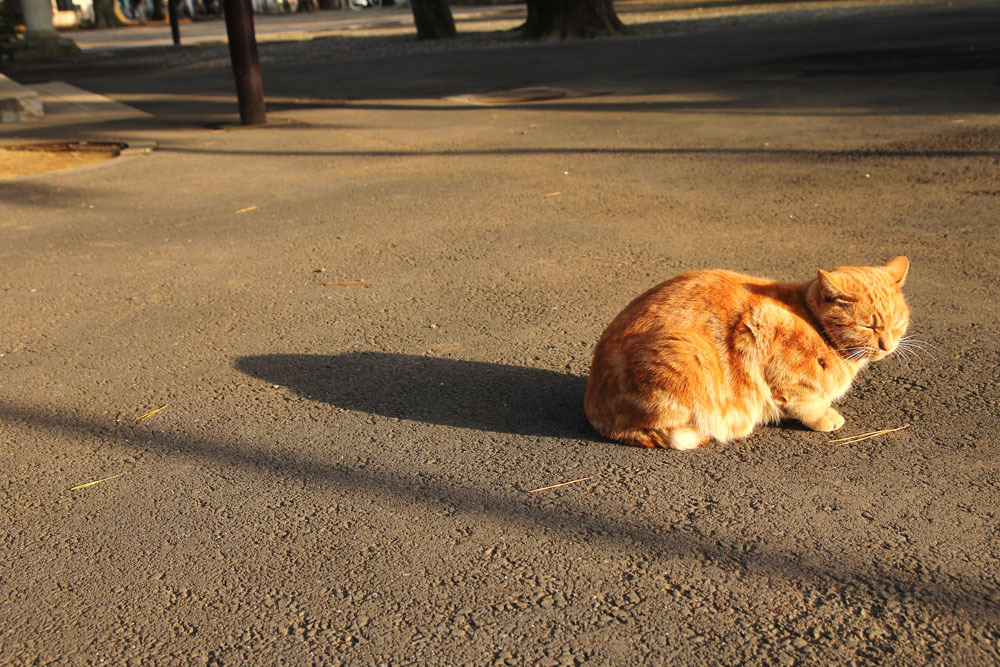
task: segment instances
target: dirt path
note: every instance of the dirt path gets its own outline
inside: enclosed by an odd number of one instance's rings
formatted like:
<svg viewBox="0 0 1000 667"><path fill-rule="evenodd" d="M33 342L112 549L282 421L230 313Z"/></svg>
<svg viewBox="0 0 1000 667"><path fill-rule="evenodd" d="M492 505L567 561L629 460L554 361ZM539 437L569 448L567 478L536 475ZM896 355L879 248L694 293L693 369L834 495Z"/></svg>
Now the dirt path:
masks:
<svg viewBox="0 0 1000 667"><path fill-rule="evenodd" d="M18 664L543 664L859 663L988 665L1000 660L998 505L998 221L1000 126L995 5L958 4L872 17L865 14L566 45L467 43L343 62L323 58L347 48L335 39L274 46L264 67L273 125L255 130L206 128L233 113L230 73L213 60L151 64L133 73L76 67L12 70L10 77L54 77L149 111L155 119L71 128L73 138L159 142L152 154L0 185L0 289L4 314L0 358L0 536L8 565L1 576L0 662ZM910 424L903 430L843 447L791 425L761 429L745 441L685 453L639 451L598 440L584 421L581 400L591 348L609 319L640 290L684 270L712 266L793 280L834 265L878 262L907 254L914 334L929 344L926 355L884 361L865 372L842 404L846 435ZM489 107L453 97L543 85L573 91L561 98Z"/></svg>

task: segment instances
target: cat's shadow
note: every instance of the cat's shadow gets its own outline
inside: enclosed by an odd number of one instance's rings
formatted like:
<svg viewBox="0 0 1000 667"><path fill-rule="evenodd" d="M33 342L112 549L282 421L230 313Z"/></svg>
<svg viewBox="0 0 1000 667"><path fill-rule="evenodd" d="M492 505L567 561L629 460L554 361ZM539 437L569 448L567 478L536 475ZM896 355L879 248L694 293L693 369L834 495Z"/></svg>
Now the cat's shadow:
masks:
<svg viewBox="0 0 1000 667"><path fill-rule="evenodd" d="M238 370L269 383L287 387L306 398L350 410L427 423L512 434L594 440L599 438L587 422L582 407L586 378L552 371L502 364L366 351L334 355L278 354L240 357L235 364Z"/></svg>

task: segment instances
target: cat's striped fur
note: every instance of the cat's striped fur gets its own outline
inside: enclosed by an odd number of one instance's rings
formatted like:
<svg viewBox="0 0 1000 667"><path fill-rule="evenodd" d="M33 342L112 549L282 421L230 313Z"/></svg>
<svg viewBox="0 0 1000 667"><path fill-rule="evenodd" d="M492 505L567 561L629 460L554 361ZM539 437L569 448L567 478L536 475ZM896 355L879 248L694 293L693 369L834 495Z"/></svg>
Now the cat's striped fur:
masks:
<svg viewBox="0 0 1000 667"><path fill-rule="evenodd" d="M860 368L895 351L909 323L909 311L901 292L910 262L904 257L897 257L880 267L840 267L804 283L780 283L719 270L692 271L656 286L635 299L611 322L596 346L585 398L586 415L599 433L612 439L639 446L689 449L714 440L722 443L749 435L757 424L792 417L814 430L831 431L840 428L845 420L830 404L846 393Z"/></svg>

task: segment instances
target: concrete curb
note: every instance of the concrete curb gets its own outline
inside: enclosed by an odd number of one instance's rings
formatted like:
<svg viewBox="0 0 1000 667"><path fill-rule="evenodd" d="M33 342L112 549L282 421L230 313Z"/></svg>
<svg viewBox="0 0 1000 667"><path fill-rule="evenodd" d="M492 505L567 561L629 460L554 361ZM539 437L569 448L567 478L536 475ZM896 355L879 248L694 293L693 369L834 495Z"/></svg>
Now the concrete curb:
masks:
<svg viewBox="0 0 1000 667"><path fill-rule="evenodd" d="M0 74L0 122L8 123L32 122L41 120L44 116L44 108L39 93L21 85Z"/></svg>

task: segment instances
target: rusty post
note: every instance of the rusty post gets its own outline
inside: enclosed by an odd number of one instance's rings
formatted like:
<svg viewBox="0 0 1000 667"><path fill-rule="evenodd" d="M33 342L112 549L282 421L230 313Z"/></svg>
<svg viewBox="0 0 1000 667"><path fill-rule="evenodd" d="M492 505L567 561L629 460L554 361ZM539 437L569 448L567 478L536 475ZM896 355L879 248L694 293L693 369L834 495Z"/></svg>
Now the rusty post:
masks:
<svg viewBox="0 0 1000 667"><path fill-rule="evenodd" d="M261 73L250 0L224 0L224 10L229 48L237 92L241 125L256 125L266 123L266 111L264 103Z"/></svg>

